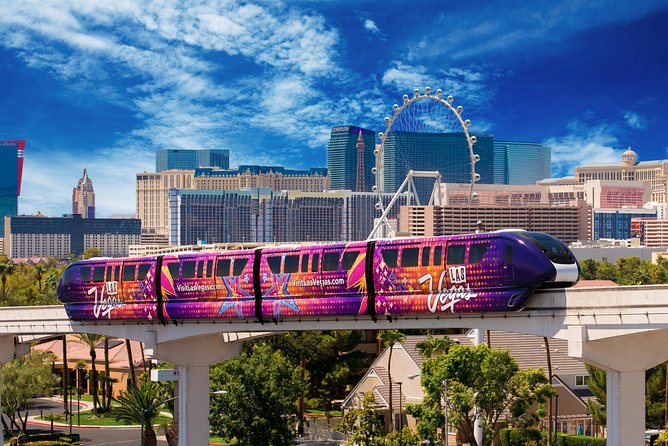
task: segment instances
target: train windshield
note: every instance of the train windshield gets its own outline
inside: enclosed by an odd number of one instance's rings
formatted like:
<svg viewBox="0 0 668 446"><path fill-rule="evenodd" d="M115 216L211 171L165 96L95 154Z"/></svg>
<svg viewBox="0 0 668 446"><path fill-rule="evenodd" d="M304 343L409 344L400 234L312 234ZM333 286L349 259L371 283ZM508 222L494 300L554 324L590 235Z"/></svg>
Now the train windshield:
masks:
<svg viewBox="0 0 668 446"><path fill-rule="evenodd" d="M565 246L557 239L547 234L538 232L524 232L520 234L531 239L554 263L565 264L572 264L576 262Z"/></svg>

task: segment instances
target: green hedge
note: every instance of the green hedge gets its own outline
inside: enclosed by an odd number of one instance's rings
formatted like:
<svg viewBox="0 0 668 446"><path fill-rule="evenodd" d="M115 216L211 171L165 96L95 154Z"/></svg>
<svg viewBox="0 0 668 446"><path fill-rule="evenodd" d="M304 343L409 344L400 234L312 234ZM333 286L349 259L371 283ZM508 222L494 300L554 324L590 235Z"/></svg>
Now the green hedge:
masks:
<svg viewBox="0 0 668 446"><path fill-rule="evenodd" d="M546 446L546 438L547 434L545 431L533 430L502 429L499 434L502 446L525 446L528 444L535 444L538 446ZM553 446L606 446L606 439L593 437L572 435L557 434L556 438L553 439Z"/></svg>
<svg viewBox="0 0 668 446"><path fill-rule="evenodd" d="M53 435L50 433L40 433L36 434L22 434L11 439L10 444L12 446L24 445L35 446L71 446L80 444L80 438L79 434L54 433Z"/></svg>

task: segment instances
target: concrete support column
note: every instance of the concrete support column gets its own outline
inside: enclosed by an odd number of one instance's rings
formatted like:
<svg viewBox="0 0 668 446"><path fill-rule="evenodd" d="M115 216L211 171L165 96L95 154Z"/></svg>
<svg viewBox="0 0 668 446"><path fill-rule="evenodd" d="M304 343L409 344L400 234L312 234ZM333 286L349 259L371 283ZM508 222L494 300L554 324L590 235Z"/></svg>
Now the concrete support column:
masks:
<svg viewBox="0 0 668 446"><path fill-rule="evenodd" d="M178 366L179 375L178 398L179 434L179 444L190 445L208 445L209 439L209 366Z"/></svg>
<svg viewBox="0 0 668 446"><path fill-rule="evenodd" d="M620 371L608 370L607 375L607 399L606 403L607 423L607 446L625 446L639 443L644 436L645 426L645 371Z"/></svg>
<svg viewBox="0 0 668 446"><path fill-rule="evenodd" d="M179 422L179 444L191 446L209 446L209 366L240 354L242 346L241 342L225 342L221 335L207 335L205 336L189 338L179 341L160 343L149 343L153 348L153 355L158 358L175 364L179 373L177 403L177 414ZM147 340L154 340L155 337L147 336Z"/></svg>
<svg viewBox="0 0 668 446"><path fill-rule="evenodd" d="M478 445L481 445L483 441L483 430L480 418L479 417L475 419L474 428L474 437ZM474 329L474 345L479 345L484 343L484 335L485 331L482 329Z"/></svg>

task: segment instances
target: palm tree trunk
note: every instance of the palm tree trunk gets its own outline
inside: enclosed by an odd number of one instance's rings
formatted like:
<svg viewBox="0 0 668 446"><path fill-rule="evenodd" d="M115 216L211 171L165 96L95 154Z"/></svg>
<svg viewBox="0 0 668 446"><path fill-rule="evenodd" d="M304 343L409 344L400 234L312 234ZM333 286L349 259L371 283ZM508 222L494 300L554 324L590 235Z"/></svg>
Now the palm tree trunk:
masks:
<svg viewBox="0 0 668 446"><path fill-rule="evenodd" d="M547 439L547 446L552 446L552 398L548 399L547 414L548 424ZM546 355L548 370L548 380L551 385L552 377L552 369L551 358L550 354L549 341L547 337L543 337L544 342L546 351Z"/></svg>
<svg viewBox="0 0 668 446"><path fill-rule="evenodd" d="M130 374L129 379L130 385L132 385L136 386L136 378L134 365L132 351L130 341L129 339L126 339L125 342L129 365L130 370Z"/></svg>
<svg viewBox="0 0 668 446"><path fill-rule="evenodd" d="M105 385L103 390L104 394L103 399L105 412L110 408L112 392L112 383L110 379L110 374L109 351L109 338L105 336L104 341L104 357L105 365L104 363L105 371L105 377L106 375Z"/></svg>
<svg viewBox="0 0 668 446"><path fill-rule="evenodd" d="M99 404L97 374L95 361L96 359L96 353L93 345L90 350L91 362L92 362L91 375L93 403L94 408L93 409L93 414L97 416L97 409Z"/></svg>
<svg viewBox="0 0 668 446"><path fill-rule="evenodd" d="M5 295L6 285L6 276L3 275L1 279L2 285L2 305L4 306L6 302L6 298L5 300L6 294Z"/></svg>

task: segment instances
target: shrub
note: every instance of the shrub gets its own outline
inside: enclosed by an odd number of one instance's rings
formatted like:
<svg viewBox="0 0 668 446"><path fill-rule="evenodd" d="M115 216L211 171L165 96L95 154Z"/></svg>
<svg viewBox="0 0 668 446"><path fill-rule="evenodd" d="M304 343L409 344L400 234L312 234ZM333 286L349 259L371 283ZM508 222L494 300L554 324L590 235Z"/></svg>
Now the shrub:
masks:
<svg viewBox="0 0 668 446"><path fill-rule="evenodd" d="M502 429L499 435L502 446L525 446L527 445L546 446L546 432L535 430ZM606 439L593 437L560 434L558 433L553 441L553 446L606 446Z"/></svg>

